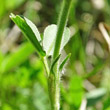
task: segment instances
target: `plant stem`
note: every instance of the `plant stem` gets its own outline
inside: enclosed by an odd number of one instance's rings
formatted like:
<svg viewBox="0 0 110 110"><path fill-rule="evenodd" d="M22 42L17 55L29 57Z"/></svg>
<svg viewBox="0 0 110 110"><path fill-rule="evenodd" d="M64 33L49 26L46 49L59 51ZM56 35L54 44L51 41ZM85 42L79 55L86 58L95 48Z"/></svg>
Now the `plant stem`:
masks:
<svg viewBox="0 0 110 110"><path fill-rule="evenodd" d="M52 60L52 64L54 61L58 56L60 52L60 48L63 34L67 21L68 17L71 4L72 0L63 0L63 2L61 12L59 16L58 25L58 27L56 37L55 46L53 55ZM49 86L49 92L51 104L51 110L59 110L60 106L60 75L58 69L58 64L57 62L54 68L54 73L56 74L54 74L50 72L50 73L48 81L50 82L48 82Z"/></svg>
<svg viewBox="0 0 110 110"><path fill-rule="evenodd" d="M62 38L65 26L66 26L69 13L70 8L72 1L73 0L63 0L63 2L61 12L59 16L58 23L58 27L56 37L55 46L53 56L53 60L55 60L55 58L59 55L61 43Z"/></svg>
<svg viewBox="0 0 110 110"><path fill-rule="evenodd" d="M42 60L44 64L46 70L47 76L48 78L49 76L49 68L48 64L47 59L46 57L43 57Z"/></svg>

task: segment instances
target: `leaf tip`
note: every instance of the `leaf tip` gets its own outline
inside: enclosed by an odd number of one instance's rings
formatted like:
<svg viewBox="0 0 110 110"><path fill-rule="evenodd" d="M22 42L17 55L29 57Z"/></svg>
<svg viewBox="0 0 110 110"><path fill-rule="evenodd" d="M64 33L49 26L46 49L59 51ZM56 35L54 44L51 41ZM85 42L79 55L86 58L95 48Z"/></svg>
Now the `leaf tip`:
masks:
<svg viewBox="0 0 110 110"><path fill-rule="evenodd" d="M9 16L11 19L16 17L12 12Z"/></svg>

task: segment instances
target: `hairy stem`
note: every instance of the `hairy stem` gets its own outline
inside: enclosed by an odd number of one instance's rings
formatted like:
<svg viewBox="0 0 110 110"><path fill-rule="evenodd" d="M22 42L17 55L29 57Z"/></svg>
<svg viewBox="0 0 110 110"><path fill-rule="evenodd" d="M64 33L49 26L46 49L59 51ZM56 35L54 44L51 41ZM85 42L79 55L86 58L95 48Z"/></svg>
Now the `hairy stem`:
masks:
<svg viewBox="0 0 110 110"><path fill-rule="evenodd" d="M54 51L53 56L53 61L59 54L61 43L62 38L65 26L66 26L69 13L70 8L72 1L73 0L63 0L63 2L61 12L59 16L58 22L58 26L56 38Z"/></svg>
<svg viewBox="0 0 110 110"><path fill-rule="evenodd" d="M66 26L67 21L68 17L71 4L72 0L63 0L63 2L61 12L59 16L58 25L58 27L56 37L55 46L53 55L52 60L52 64L54 61L58 56L60 52L60 48L63 34L65 26ZM60 75L58 69L58 62L57 62L54 68L54 73L50 72L48 83L49 85L49 91L51 103L51 110L59 110L60 106Z"/></svg>
<svg viewBox="0 0 110 110"><path fill-rule="evenodd" d="M46 57L43 57L42 60L44 64L46 71L48 78L49 76L49 68L48 64L47 59Z"/></svg>

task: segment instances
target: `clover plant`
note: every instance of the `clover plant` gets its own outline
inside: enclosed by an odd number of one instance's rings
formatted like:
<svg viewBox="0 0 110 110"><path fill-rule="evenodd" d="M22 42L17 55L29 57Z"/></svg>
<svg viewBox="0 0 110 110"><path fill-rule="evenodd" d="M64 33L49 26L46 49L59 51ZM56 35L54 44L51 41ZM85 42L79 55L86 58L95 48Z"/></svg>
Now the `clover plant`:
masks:
<svg viewBox="0 0 110 110"><path fill-rule="evenodd" d="M60 108L60 80L62 69L63 69L66 62L69 58L71 54L69 54L62 60L63 61L59 60L61 55L62 55L61 51L62 51L64 47L68 42L70 38L70 31L68 27L66 27L67 22L70 9L72 2L72 0L63 0L62 3L62 7L60 12L58 21L57 25L53 24L50 25L46 27L45 31L44 29L43 39L42 40L39 32L37 28L30 20L23 16L11 14L10 13L10 17L15 24L19 27L22 32L31 43L32 43L41 59L42 60L46 70L46 72L48 84L49 95L51 104L51 110L59 110ZM51 56L51 60L52 61L48 62L48 57Z"/></svg>

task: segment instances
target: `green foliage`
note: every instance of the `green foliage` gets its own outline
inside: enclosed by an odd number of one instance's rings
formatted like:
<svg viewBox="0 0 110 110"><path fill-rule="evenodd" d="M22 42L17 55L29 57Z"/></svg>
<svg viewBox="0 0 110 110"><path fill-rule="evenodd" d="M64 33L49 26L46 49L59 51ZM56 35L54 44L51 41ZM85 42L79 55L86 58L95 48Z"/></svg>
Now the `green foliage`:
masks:
<svg viewBox="0 0 110 110"><path fill-rule="evenodd" d="M36 49L39 54L39 55L44 56L45 56L45 53L40 44L41 39L40 36L40 35L37 29L33 23L31 21L24 17L18 16L19 15L15 16L14 14L11 14L10 17L17 25L21 30L22 31L25 36L26 34L26 36L35 47Z"/></svg>
<svg viewBox="0 0 110 110"><path fill-rule="evenodd" d="M58 29L56 25L54 25L48 26L44 32L43 46L47 53L45 55L45 50L44 52L43 48L40 43L41 41L40 35L36 27L31 21L26 18L22 16L15 15L11 13L10 17L16 25L20 28L23 33L29 40L32 43L36 49L41 58L44 63L44 65L46 69L47 75L49 76L48 80L49 88L49 92L51 104L51 109L54 110L59 110L59 106L60 104L59 99L60 99L59 95L60 93L59 89L60 90L59 86L60 82L60 75L56 75L59 74L61 74L57 71L58 65L57 61L59 62L58 60L60 56L57 59L57 55L59 55L61 50L62 50L69 40L70 38L70 32L68 28L65 28L68 17L69 11L71 4L71 0L68 2L65 0L64 1L62 6L62 10L60 15L59 18ZM47 59L43 57L46 56L50 56L48 55L52 55L53 61L55 57L55 61L50 64L52 65L50 71L48 66ZM66 61L69 57L67 57L64 61L62 65L61 63L61 68L59 69L63 68L63 66ZM50 75L53 73L55 75ZM61 24L60 21L63 21ZM57 46L56 44L58 44L58 48ZM55 68L54 70L54 66L55 64ZM64 11L65 13L65 14L63 13ZM27 80L27 77L26 78Z"/></svg>
<svg viewBox="0 0 110 110"><path fill-rule="evenodd" d="M52 72L52 74L55 74L54 69L54 67L57 63L60 58L61 55L59 55L54 61L51 66L50 72Z"/></svg>
<svg viewBox="0 0 110 110"><path fill-rule="evenodd" d="M6 1L0 0L0 18L4 16L2 15L4 15L8 12L6 11L10 11L14 9L15 9L25 2L25 0L18 0L20 1L16 0L10 0L12 1L8 0L4 0Z"/></svg>
<svg viewBox="0 0 110 110"><path fill-rule="evenodd" d="M53 55L54 48L55 44L55 39L57 31L57 25L51 24L53 25L50 25L47 27L46 28L44 31L43 44L44 50L46 51L46 55L49 56L49 55ZM60 51L61 53L61 51L68 42L70 38L70 30L67 28L65 28L64 33L62 39Z"/></svg>
<svg viewBox="0 0 110 110"><path fill-rule="evenodd" d="M86 105L91 106L94 104L96 104L96 102L100 100L106 93L106 89L102 88L99 89L95 90L94 90L89 93L86 94L88 104Z"/></svg>
<svg viewBox="0 0 110 110"><path fill-rule="evenodd" d="M41 61L37 59L38 60L34 60L34 63L31 63L31 62L27 64L27 61L23 61L21 66L19 67L18 65L18 68L12 72L9 72L8 70L8 74L2 74L2 76L0 76L0 88L1 92L0 96L2 99L2 108L0 108L1 110L3 109L10 108L11 110L16 109L14 110L20 109L18 110L24 109L26 110L33 109L31 110L38 109L42 103L44 103L42 107L44 109L49 109L49 105L48 101L49 101L47 94L47 88L46 77L44 77L44 71L43 66ZM4 91L8 91L6 96L4 93ZM7 102L6 99L8 96L9 100ZM42 93L42 95L38 95L41 93ZM8 90L12 89L11 90L11 91ZM14 101L14 106L13 104ZM40 88L40 92L39 90ZM17 101L16 99L17 97Z"/></svg>
<svg viewBox="0 0 110 110"><path fill-rule="evenodd" d="M4 57L1 51L0 53L0 67L1 67L3 59L4 59Z"/></svg>
<svg viewBox="0 0 110 110"><path fill-rule="evenodd" d="M50 91L54 91L55 83L59 89L59 86L61 90L60 101L60 110L82 110L80 105L84 105L84 101L87 101L87 105L85 102L85 110L110 110L110 85L109 87L110 77L110 56L107 45L103 38L104 37L98 28L99 23L103 21L108 34L110 34L110 0L100 0L96 2L93 0L90 1L86 0L74 0L71 6L70 11L68 22L60 18L65 18L69 16L67 12L69 4L71 0L63 0L66 4L65 11L61 11L61 7L62 1L58 0L6 0L0 0L0 63L0 110L50 110L50 105L47 87L51 85L53 87ZM17 28L13 31L16 26L14 24L9 18L9 13L12 12L20 15L11 15L15 18L13 18L24 34L20 34L20 32ZM25 43L25 39L23 35L25 35L33 45ZM72 53L68 64L65 71L65 66L68 59L70 55L67 53ZM55 47L60 50L54 52ZM60 79L60 83L56 83L54 82ZM55 41L56 35L58 39L56 44ZM58 66L57 69L59 73L57 74L56 70L56 65ZM60 12L64 13L58 18ZM59 20L58 25L55 25L57 20ZM72 36L70 41L70 32ZM38 54L34 53L36 48L37 53ZM57 75L59 76L57 80L56 78ZM39 54L40 58L36 56ZM53 53L55 54L53 59ZM62 70L64 74L61 74ZM25 31L25 33L23 29L27 30ZM52 97L54 95L49 95ZM16 38L16 41L13 40ZM10 43L12 44L10 47Z"/></svg>
<svg viewBox="0 0 110 110"><path fill-rule="evenodd" d="M71 53L66 56L66 57L61 63L59 67L59 70L62 71L65 64L70 57L71 55Z"/></svg>
<svg viewBox="0 0 110 110"><path fill-rule="evenodd" d="M69 83L69 87L67 92L66 93L63 89L62 93L64 98L67 103L71 105L71 109L70 107L71 110L74 106L75 109L78 109L81 103L83 96L84 93L82 80L79 76L75 75L72 77L71 78Z"/></svg>
<svg viewBox="0 0 110 110"><path fill-rule="evenodd" d="M0 67L0 72L3 73L4 73L10 70L23 62L29 57L29 55L33 53L34 51L34 49L31 44L27 43L25 43L19 47L16 51L17 52L11 53L11 54L6 57L8 58L5 58L2 62L2 63Z"/></svg>
<svg viewBox="0 0 110 110"><path fill-rule="evenodd" d="M103 104L103 110L109 110L110 108L110 106L109 101L110 103L110 98L108 97L107 97Z"/></svg>

